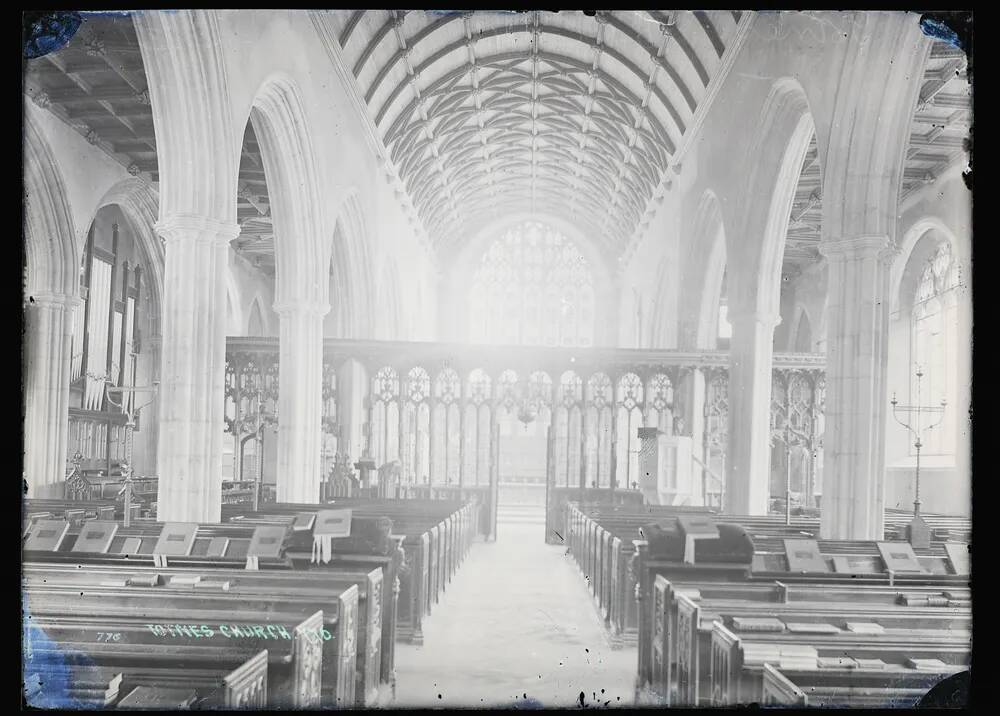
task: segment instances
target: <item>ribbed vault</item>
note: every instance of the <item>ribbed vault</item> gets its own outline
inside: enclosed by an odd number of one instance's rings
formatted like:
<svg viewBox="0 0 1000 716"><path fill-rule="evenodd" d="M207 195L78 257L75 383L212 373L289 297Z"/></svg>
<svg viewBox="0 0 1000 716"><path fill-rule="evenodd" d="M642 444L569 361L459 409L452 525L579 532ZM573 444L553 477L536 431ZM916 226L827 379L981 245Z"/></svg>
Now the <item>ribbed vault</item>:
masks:
<svg viewBox="0 0 1000 716"><path fill-rule="evenodd" d="M580 12L447 12L391 10L332 13L338 41L373 120L438 252L447 252L484 223L511 213L542 208L576 224L612 258L620 255L658 188L736 29L739 12L598 12L594 17Z"/></svg>

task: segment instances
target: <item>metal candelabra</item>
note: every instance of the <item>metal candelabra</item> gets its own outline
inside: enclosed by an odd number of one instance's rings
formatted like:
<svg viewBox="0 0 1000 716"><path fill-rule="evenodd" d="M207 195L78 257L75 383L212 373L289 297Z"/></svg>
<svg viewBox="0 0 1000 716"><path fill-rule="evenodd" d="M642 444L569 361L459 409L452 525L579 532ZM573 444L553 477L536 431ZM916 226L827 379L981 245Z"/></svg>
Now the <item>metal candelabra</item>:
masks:
<svg viewBox="0 0 1000 716"><path fill-rule="evenodd" d="M135 425L135 416L144 408L151 404L155 399L159 383L155 382L149 386L115 386L109 382L105 382L107 399L110 404L120 409L126 417L125 432L124 459L122 464L123 488L118 494L124 498L124 524L126 528L130 527L133 477L132 460L132 436ZM148 401L136 407L134 400L130 402L125 398L129 394L149 394Z"/></svg>
<svg viewBox="0 0 1000 716"><path fill-rule="evenodd" d="M791 525L791 451L793 444L793 438L800 440L802 444L808 446L810 442L810 435L798 430L791 425L791 421L786 417L781 431L775 431L774 436L784 444L786 461L785 468L785 525Z"/></svg>
<svg viewBox="0 0 1000 716"><path fill-rule="evenodd" d="M894 419L913 435L916 453L914 514L915 519L920 513L920 457L923 444L921 437L922 432L931 430L936 427L942 422L946 405L946 400L942 399L939 406L921 406L921 382L924 374L918 366L916 373L917 382L916 391L916 405L899 405L894 391L890 402L892 406ZM936 421L926 426L921 426L921 417L925 414L938 416ZM913 426L900 418L900 413L913 416Z"/></svg>

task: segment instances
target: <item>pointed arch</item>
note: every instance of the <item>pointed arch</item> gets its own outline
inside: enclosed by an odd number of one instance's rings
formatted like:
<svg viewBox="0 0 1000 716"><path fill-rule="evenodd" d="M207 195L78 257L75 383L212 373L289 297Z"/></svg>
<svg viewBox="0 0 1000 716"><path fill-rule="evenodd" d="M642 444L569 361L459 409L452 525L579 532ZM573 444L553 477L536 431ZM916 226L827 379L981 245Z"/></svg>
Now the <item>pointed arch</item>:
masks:
<svg viewBox="0 0 1000 716"><path fill-rule="evenodd" d="M341 318L340 327L344 337L362 338L371 336L375 330L375 318L372 311L376 301L375 288L372 278L374 271L369 249L370 239L367 226L357 193L352 191L343 201L338 211L333 233L328 264L336 294L331 297L331 301L336 307Z"/></svg>
<svg viewBox="0 0 1000 716"><path fill-rule="evenodd" d="M220 36L218 10L176 10L171 12L149 11L132 13L144 67L155 129L160 193L160 220L177 215L205 217L232 225L236 223L236 193L240 136L234 133L229 86Z"/></svg>
<svg viewBox="0 0 1000 716"><path fill-rule="evenodd" d="M45 293L74 297L79 294L79 276L80 252L76 242L71 209L66 192L65 183L51 150L41 132L32 121L31 114L26 113L24 145L25 218L24 222L26 273L26 295Z"/></svg>
<svg viewBox="0 0 1000 716"><path fill-rule="evenodd" d="M262 304L261 298L258 294L253 300L248 314L246 336L265 336L270 334Z"/></svg>
<svg viewBox="0 0 1000 716"><path fill-rule="evenodd" d="M715 348L716 344L720 300L727 261L727 238L720 201L714 190L706 189L699 200L691 230L691 246L683 273L679 313L682 321L679 340L682 349Z"/></svg>
<svg viewBox="0 0 1000 716"><path fill-rule="evenodd" d="M393 257L387 256L383 263L378 291L379 295L378 305L379 309L378 317L380 337L385 340L403 340L408 332L403 318L399 292L399 278L397 265Z"/></svg>
<svg viewBox="0 0 1000 716"><path fill-rule="evenodd" d="M322 195L322 183L301 92L293 80L281 74L274 74L264 81L256 93L249 114L249 121L260 146L274 226L276 274L275 286L276 304L307 302L311 304L327 305L329 300L326 266L328 225L327 202ZM234 147L234 184L238 171L238 158L241 146Z"/></svg>
<svg viewBox="0 0 1000 716"><path fill-rule="evenodd" d="M100 209L113 205L121 210L138 240L140 250L147 264L146 280L150 282L151 290L149 294L152 302L150 312L155 332L159 332L164 280L165 258L164 246L154 229L159 209L159 197L157 191L144 181L134 177L129 177L118 182L108 189L95 208L90 224Z"/></svg>
<svg viewBox="0 0 1000 716"><path fill-rule="evenodd" d="M800 307L798 311L798 316L793 325L793 331L789 344L790 351L802 353L813 352L814 339L813 339L812 324L809 317L808 312L804 307Z"/></svg>
<svg viewBox="0 0 1000 716"><path fill-rule="evenodd" d="M757 124L758 129L748 149L745 159L747 181L739 214L745 235L727 237L727 250L736 269L729 278L729 304L740 312L752 312L765 316L779 317L781 267L791 210L802 164L815 130L807 96L799 81L790 77L783 77L774 82L761 110Z"/></svg>

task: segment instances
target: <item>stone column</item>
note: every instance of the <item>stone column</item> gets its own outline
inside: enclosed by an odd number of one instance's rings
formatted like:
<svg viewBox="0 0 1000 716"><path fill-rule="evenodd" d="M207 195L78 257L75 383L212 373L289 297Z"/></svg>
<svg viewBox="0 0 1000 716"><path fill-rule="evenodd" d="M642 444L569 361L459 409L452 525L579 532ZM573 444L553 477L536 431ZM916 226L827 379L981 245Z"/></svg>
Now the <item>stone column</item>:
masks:
<svg viewBox="0 0 1000 716"><path fill-rule="evenodd" d="M280 317L278 428L277 463L277 502L317 503L320 495L322 435L322 378L323 318L330 309L330 305L306 301L290 301L274 305Z"/></svg>
<svg viewBox="0 0 1000 716"><path fill-rule="evenodd" d="M678 390L683 394L683 410L680 415L675 415L675 425L678 418L683 421L683 427L672 434L690 437L692 441L692 450L700 462L704 460L703 450L705 426L705 406L707 386L704 372L696 367L683 372ZM692 490L692 505L704 505L705 483L714 480L701 465L695 463L692 467L695 485Z"/></svg>
<svg viewBox="0 0 1000 716"><path fill-rule="evenodd" d="M726 481L724 507L726 514L763 515L768 511L769 486L771 377L774 329L778 321L778 316L759 312L737 312L728 316L733 329L730 349L728 431L728 446L726 460Z"/></svg>
<svg viewBox="0 0 1000 716"><path fill-rule="evenodd" d="M68 442L68 417L73 311L81 303L77 297L47 292L30 293L26 309L24 370L25 412L24 474L29 497L62 497L63 482L66 474Z"/></svg>
<svg viewBox="0 0 1000 716"><path fill-rule="evenodd" d="M823 242L820 249L829 261L827 316L827 353L823 488L821 526L821 539L881 540L883 536L885 437L888 398L886 387L889 307L889 275L892 253L888 236L870 235Z"/></svg>
<svg viewBox="0 0 1000 716"><path fill-rule="evenodd" d="M365 407L365 369L356 359L348 359L338 368L337 375L338 394L337 398L340 429L338 447L339 452L349 455L353 462L360 458L365 447L365 439L364 426L368 419L367 411Z"/></svg>
<svg viewBox="0 0 1000 716"><path fill-rule="evenodd" d="M165 256L160 385L157 401L159 406L159 438L157 442L158 502L157 521L218 522L221 516L222 447L224 423L225 295L228 243L240 233L237 225L202 216L171 215L156 223L156 230L165 240Z"/></svg>

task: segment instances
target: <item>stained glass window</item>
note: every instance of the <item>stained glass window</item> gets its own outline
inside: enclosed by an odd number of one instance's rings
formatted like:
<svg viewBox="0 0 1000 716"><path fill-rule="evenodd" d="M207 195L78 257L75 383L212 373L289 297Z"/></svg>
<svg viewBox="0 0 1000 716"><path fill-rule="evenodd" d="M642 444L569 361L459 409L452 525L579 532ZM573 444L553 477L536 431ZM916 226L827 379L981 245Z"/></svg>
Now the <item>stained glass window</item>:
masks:
<svg viewBox="0 0 1000 716"><path fill-rule="evenodd" d="M473 342L525 345L570 346L589 346L593 344L595 299L591 269L585 257L571 241L558 232L538 222L527 221L506 231L486 251L474 277L470 301L471 335Z"/></svg>

